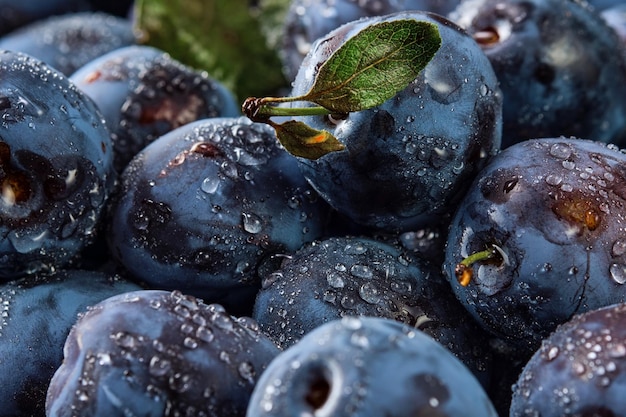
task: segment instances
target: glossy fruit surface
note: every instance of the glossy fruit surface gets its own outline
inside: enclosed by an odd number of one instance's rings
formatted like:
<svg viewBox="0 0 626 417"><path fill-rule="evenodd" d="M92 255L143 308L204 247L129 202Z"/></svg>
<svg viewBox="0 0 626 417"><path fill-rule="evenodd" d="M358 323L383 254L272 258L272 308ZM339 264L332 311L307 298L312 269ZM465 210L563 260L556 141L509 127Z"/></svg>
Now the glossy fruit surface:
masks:
<svg viewBox="0 0 626 417"><path fill-rule="evenodd" d="M280 268L264 276L262 288L256 298L253 315L263 331L275 340L281 347L286 348L296 343L305 335L325 323L347 316L366 316L392 319L420 330L438 341L454 354L483 382L488 383L490 370L490 356L486 334L472 319L458 322L458 317L464 314L464 310L455 297L437 265L411 255L390 244L369 238L337 237L314 242L285 257Z"/></svg>
<svg viewBox="0 0 626 417"><path fill-rule="evenodd" d="M369 317L348 317L320 326L274 359L260 378L253 392L246 417L270 416L325 415L353 417L393 415L397 417L423 415L450 416L474 416L489 417L497 415L480 385L469 371L447 350L420 331L393 320Z"/></svg>
<svg viewBox="0 0 626 417"><path fill-rule="evenodd" d="M110 133L94 103L77 89L65 76L36 59L17 52L3 51L0 55L0 70L3 75L0 81L0 169L1 196L0 201L0 279L14 278L38 270L51 270L69 263L85 245L91 241L114 179L113 156Z"/></svg>
<svg viewBox="0 0 626 417"><path fill-rule="evenodd" d="M48 417L59 416L111 417L115 416L218 415L226 417L244 416L246 405L256 381L267 365L280 351L259 329L253 320L231 316L218 304L209 305L193 297L177 292L146 290L130 292L109 298L95 305L81 317L71 331L64 348L64 361L53 377L47 394L46 411Z"/></svg>
<svg viewBox="0 0 626 417"><path fill-rule="evenodd" d="M79 314L83 313L92 305L112 296L126 292L140 290L139 286L119 277L93 271L79 270L68 270L59 272L50 276L38 275L31 276L0 285L0 407L5 417L43 416L45 411L45 398L48 385L56 369L61 365L63 358L63 345Z"/></svg>
<svg viewBox="0 0 626 417"><path fill-rule="evenodd" d="M626 408L626 400L623 394L623 390L626 383L626 304L616 304L579 315L557 328L555 332L545 339L541 347L534 355L521 373L515 386L510 413L510 417L536 416L548 417L591 416L621 416Z"/></svg>
<svg viewBox="0 0 626 417"><path fill-rule="evenodd" d="M298 169L296 160L279 146L274 131L266 125L251 122L244 118L212 118L188 124L159 138L137 155L124 172L120 191L112 207L109 240L114 258L137 279L157 288L178 289L212 302L226 303L229 309L251 306L254 295L260 286L258 270L271 255L295 251L306 242L318 238L324 231L327 207L308 185Z"/></svg>
<svg viewBox="0 0 626 417"><path fill-rule="evenodd" d="M153 47L138 45L133 45L114 50L86 64L73 73L70 78L72 82L95 102L102 112L111 131L115 157L116 171L121 172L134 155L158 137L182 125L209 117L232 117L240 115L240 110L233 95L220 83L211 78L207 73L188 67L173 59L165 52Z"/></svg>
<svg viewBox="0 0 626 417"><path fill-rule="evenodd" d="M464 2L447 16L464 28L476 39L491 62L496 73L503 93L503 119L502 148L522 140L546 137L571 136L624 145L626 137L626 61L621 53L619 40L599 15L582 2L566 0L475 0Z"/></svg>
<svg viewBox="0 0 626 417"><path fill-rule="evenodd" d="M442 39L441 47L418 77L395 96L379 106L339 117L311 116L296 118L317 129L326 129L345 145L345 150L328 154L316 160L299 159L302 171L312 185L331 206L358 223L390 231L404 231L426 225L450 212L475 174L500 147L501 98L497 80L489 62L476 42L458 27L442 17L415 11L371 18L349 23L318 40L306 59L295 81L292 95L297 96L308 91L314 81L316 69L323 64L337 47L371 23L401 19L415 19L436 24Z"/></svg>
<svg viewBox="0 0 626 417"><path fill-rule="evenodd" d="M131 20L103 13L89 12L83 12L56 16L34 22L10 33L0 38L0 49L23 52L44 62L69 77L79 68L96 58L115 49L131 45L136 42Z"/></svg>
<svg viewBox="0 0 626 417"><path fill-rule="evenodd" d="M623 238L626 225L626 191L624 187L626 175L626 155L613 146L581 139L547 138L522 142L504 150L483 170L460 205L450 227L444 270L458 297L470 312L488 329L522 349L536 350L541 340L562 323L578 313L626 300L626 245ZM485 255L466 266L469 280L464 287L457 281L460 264L481 252Z"/></svg>

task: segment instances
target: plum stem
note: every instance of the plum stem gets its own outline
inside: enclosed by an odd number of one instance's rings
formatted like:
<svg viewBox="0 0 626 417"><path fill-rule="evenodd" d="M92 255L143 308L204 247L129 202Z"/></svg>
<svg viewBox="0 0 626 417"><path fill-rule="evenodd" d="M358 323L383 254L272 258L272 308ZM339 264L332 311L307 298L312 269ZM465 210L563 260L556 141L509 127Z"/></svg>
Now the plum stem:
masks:
<svg viewBox="0 0 626 417"><path fill-rule="evenodd" d="M473 276L473 270L472 265L477 262L487 261L488 260L499 259L508 264L508 258L503 250L498 246L492 243L491 247L482 251L476 252L468 256L455 266L455 275L460 285L465 287L470 283Z"/></svg>

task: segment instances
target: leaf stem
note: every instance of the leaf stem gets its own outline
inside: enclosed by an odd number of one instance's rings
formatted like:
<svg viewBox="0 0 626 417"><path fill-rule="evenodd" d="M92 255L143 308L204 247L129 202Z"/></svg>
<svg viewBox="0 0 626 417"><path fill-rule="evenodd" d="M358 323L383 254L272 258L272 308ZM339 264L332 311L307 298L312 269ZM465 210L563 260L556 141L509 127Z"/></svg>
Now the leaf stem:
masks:
<svg viewBox="0 0 626 417"><path fill-rule="evenodd" d="M259 109L257 114L261 116L304 116L323 115L327 115L331 113L328 109L320 106L310 107L279 107L266 105L262 105Z"/></svg>
<svg viewBox="0 0 626 417"><path fill-rule="evenodd" d="M272 104L289 102L304 101L299 97L265 97L263 98L249 97L244 102L242 106L242 112L250 119L257 122L267 122L270 117L277 116L303 116L326 115L331 114L330 110L321 106L303 107L279 107Z"/></svg>

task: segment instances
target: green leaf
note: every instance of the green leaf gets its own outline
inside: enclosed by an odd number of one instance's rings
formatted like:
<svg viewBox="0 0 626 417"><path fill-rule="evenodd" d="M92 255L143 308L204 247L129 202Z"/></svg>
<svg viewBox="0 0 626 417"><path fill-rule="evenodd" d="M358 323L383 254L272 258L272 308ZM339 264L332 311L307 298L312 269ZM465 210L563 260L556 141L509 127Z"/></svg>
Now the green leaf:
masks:
<svg viewBox="0 0 626 417"><path fill-rule="evenodd" d="M280 124L272 123L277 135L278 139L285 149L293 155L314 160L319 158L331 152L343 150L346 147L340 142L330 133L324 130L318 130L310 127L304 123L292 120Z"/></svg>
<svg viewBox="0 0 626 417"><path fill-rule="evenodd" d="M268 38L272 36L271 42L275 42L278 28L273 32L260 22L275 21L281 17L289 6L289 0L259 0L255 6L250 6L248 0L137 0L135 8L135 26L143 39L142 43L156 47L167 52L175 59L193 68L206 71L212 77L222 82L239 97L274 94L276 90L288 85L281 71L282 66L275 49Z"/></svg>
<svg viewBox="0 0 626 417"><path fill-rule="evenodd" d="M380 105L408 86L430 61L441 45L441 38L436 24L410 19L403 19L372 24L349 39L335 51L319 69L311 90L299 99L314 102L336 113L346 113L363 110Z"/></svg>

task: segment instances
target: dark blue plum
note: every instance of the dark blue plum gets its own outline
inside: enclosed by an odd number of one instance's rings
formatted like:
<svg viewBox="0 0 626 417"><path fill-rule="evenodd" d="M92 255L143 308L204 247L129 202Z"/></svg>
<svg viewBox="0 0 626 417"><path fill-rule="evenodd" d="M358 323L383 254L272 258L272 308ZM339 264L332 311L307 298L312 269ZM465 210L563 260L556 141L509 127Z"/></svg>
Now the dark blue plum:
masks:
<svg viewBox="0 0 626 417"><path fill-rule="evenodd" d="M614 146L588 140L569 138L545 138L521 142L504 150L481 172L461 203L450 227L444 266L444 271L458 297L472 315L487 329L519 349L534 352L543 338L547 337L556 327L576 314L626 300L626 241L624 235L626 220L626 155Z"/></svg>
<svg viewBox="0 0 626 417"><path fill-rule="evenodd" d="M380 16L407 10L421 10L444 15L451 11L459 4L461 0L292 0L287 11L279 51L279 55L284 65L283 72L288 80L293 80L296 76L302 62L315 41L343 24L365 17Z"/></svg>
<svg viewBox="0 0 626 417"><path fill-rule="evenodd" d="M254 386L268 364L280 351L274 343L260 332L257 324L248 317L236 318L228 314L221 305L204 303L200 300L176 291L143 290L111 297L95 305L76 322L67 339L64 351L64 361L53 376L47 394L46 417L188 416L243 417Z"/></svg>
<svg viewBox="0 0 626 417"><path fill-rule="evenodd" d="M264 277L263 286L257 296L252 317L258 322L262 330L284 348L291 346L312 330L327 322L347 316L368 316L392 319L421 330L448 348L473 372L482 383L488 385L490 355L486 333L472 320L459 320L465 311L453 294L449 284L442 275L439 266L409 255L398 248L390 244L368 238L338 237L315 242L304 247L292 255L286 256L280 268Z"/></svg>
<svg viewBox="0 0 626 417"><path fill-rule="evenodd" d="M288 417L310 415L342 417L411 416L469 417L473 416L488 417L497 416L489 399L471 372L444 347L422 332L395 320L373 317L346 317L322 325L305 336L298 342L279 354L269 365L255 386L248 408L247 417Z"/></svg>
<svg viewBox="0 0 626 417"><path fill-rule="evenodd" d="M51 270L66 265L73 260L82 248L92 241L106 201L114 181L113 156L110 134L97 107L63 75L35 58L16 52L0 52L0 174L0 280L12 279L37 270Z"/></svg>
<svg viewBox="0 0 626 417"><path fill-rule="evenodd" d="M81 270L67 270L51 275L34 275L0 285L0 406L2 417L44 416L47 387L56 369L61 365L63 358L63 346L71 328L80 314L84 313L92 305L117 294L139 290L139 286L116 276Z"/></svg>
<svg viewBox="0 0 626 417"><path fill-rule="evenodd" d="M601 416L612 417L623 416L626 409L626 398L623 393L626 382L626 304L616 304L581 314L557 328L542 344L524 368L515 385L509 417L529 417L533 416L550 417Z"/></svg>
<svg viewBox="0 0 626 417"><path fill-rule="evenodd" d="M131 20L99 12L83 12L50 17L46 19L39 20L16 30L0 38L0 49L23 52L36 58L53 67L68 77L79 68L96 58L115 49L135 44L135 38Z"/></svg>
<svg viewBox="0 0 626 417"><path fill-rule="evenodd" d="M600 16L583 2L567 0L466 0L448 16L474 36L489 59L500 82L504 100L503 115L502 149L525 139L548 137L573 136L624 145L626 141L626 58L620 51L620 43L615 33Z"/></svg>
<svg viewBox="0 0 626 417"><path fill-rule="evenodd" d="M309 186L299 170L296 160L279 145L274 130L265 124L254 123L243 117L205 119L181 127L159 138L138 154L123 173L121 189L112 205L109 238L112 255L136 278L154 288L177 289L202 298L209 302L219 302L235 314L235 308L251 311L255 293L260 287L259 268L276 253L292 253L305 243L320 237L324 231L328 207Z"/></svg>
<svg viewBox="0 0 626 417"><path fill-rule="evenodd" d="M93 11L100 11L123 17L127 17L132 7L133 0L21 0L17 1L13 0L0 0L0 35L8 33L21 27L39 20L45 19L52 16L76 12Z"/></svg>
<svg viewBox="0 0 626 417"><path fill-rule="evenodd" d="M299 159L302 171L311 184L330 205L357 223L390 231L407 231L440 222L442 217L449 214L478 170L499 150L501 121L501 98L496 77L487 58L475 41L455 25L440 16L415 11L365 19L346 24L317 41L304 62L294 84L292 95L297 96L306 93L313 83L316 70L338 46L370 24L401 19L414 19L435 24L440 32L443 44L423 71L403 90L380 106L349 114L344 118L313 116L295 118L315 128L327 130L347 146L345 150L328 154L316 160Z"/></svg>
<svg viewBox="0 0 626 417"><path fill-rule="evenodd" d="M70 78L78 88L95 101L102 112L111 131L115 155L115 167L120 173L134 155L158 137L180 126L198 120L213 117L235 117L241 114L240 107L231 93L219 82L213 79L206 73L186 66L175 60L163 51L152 47L140 45L132 45L115 50L93 60L77 70Z"/></svg>

